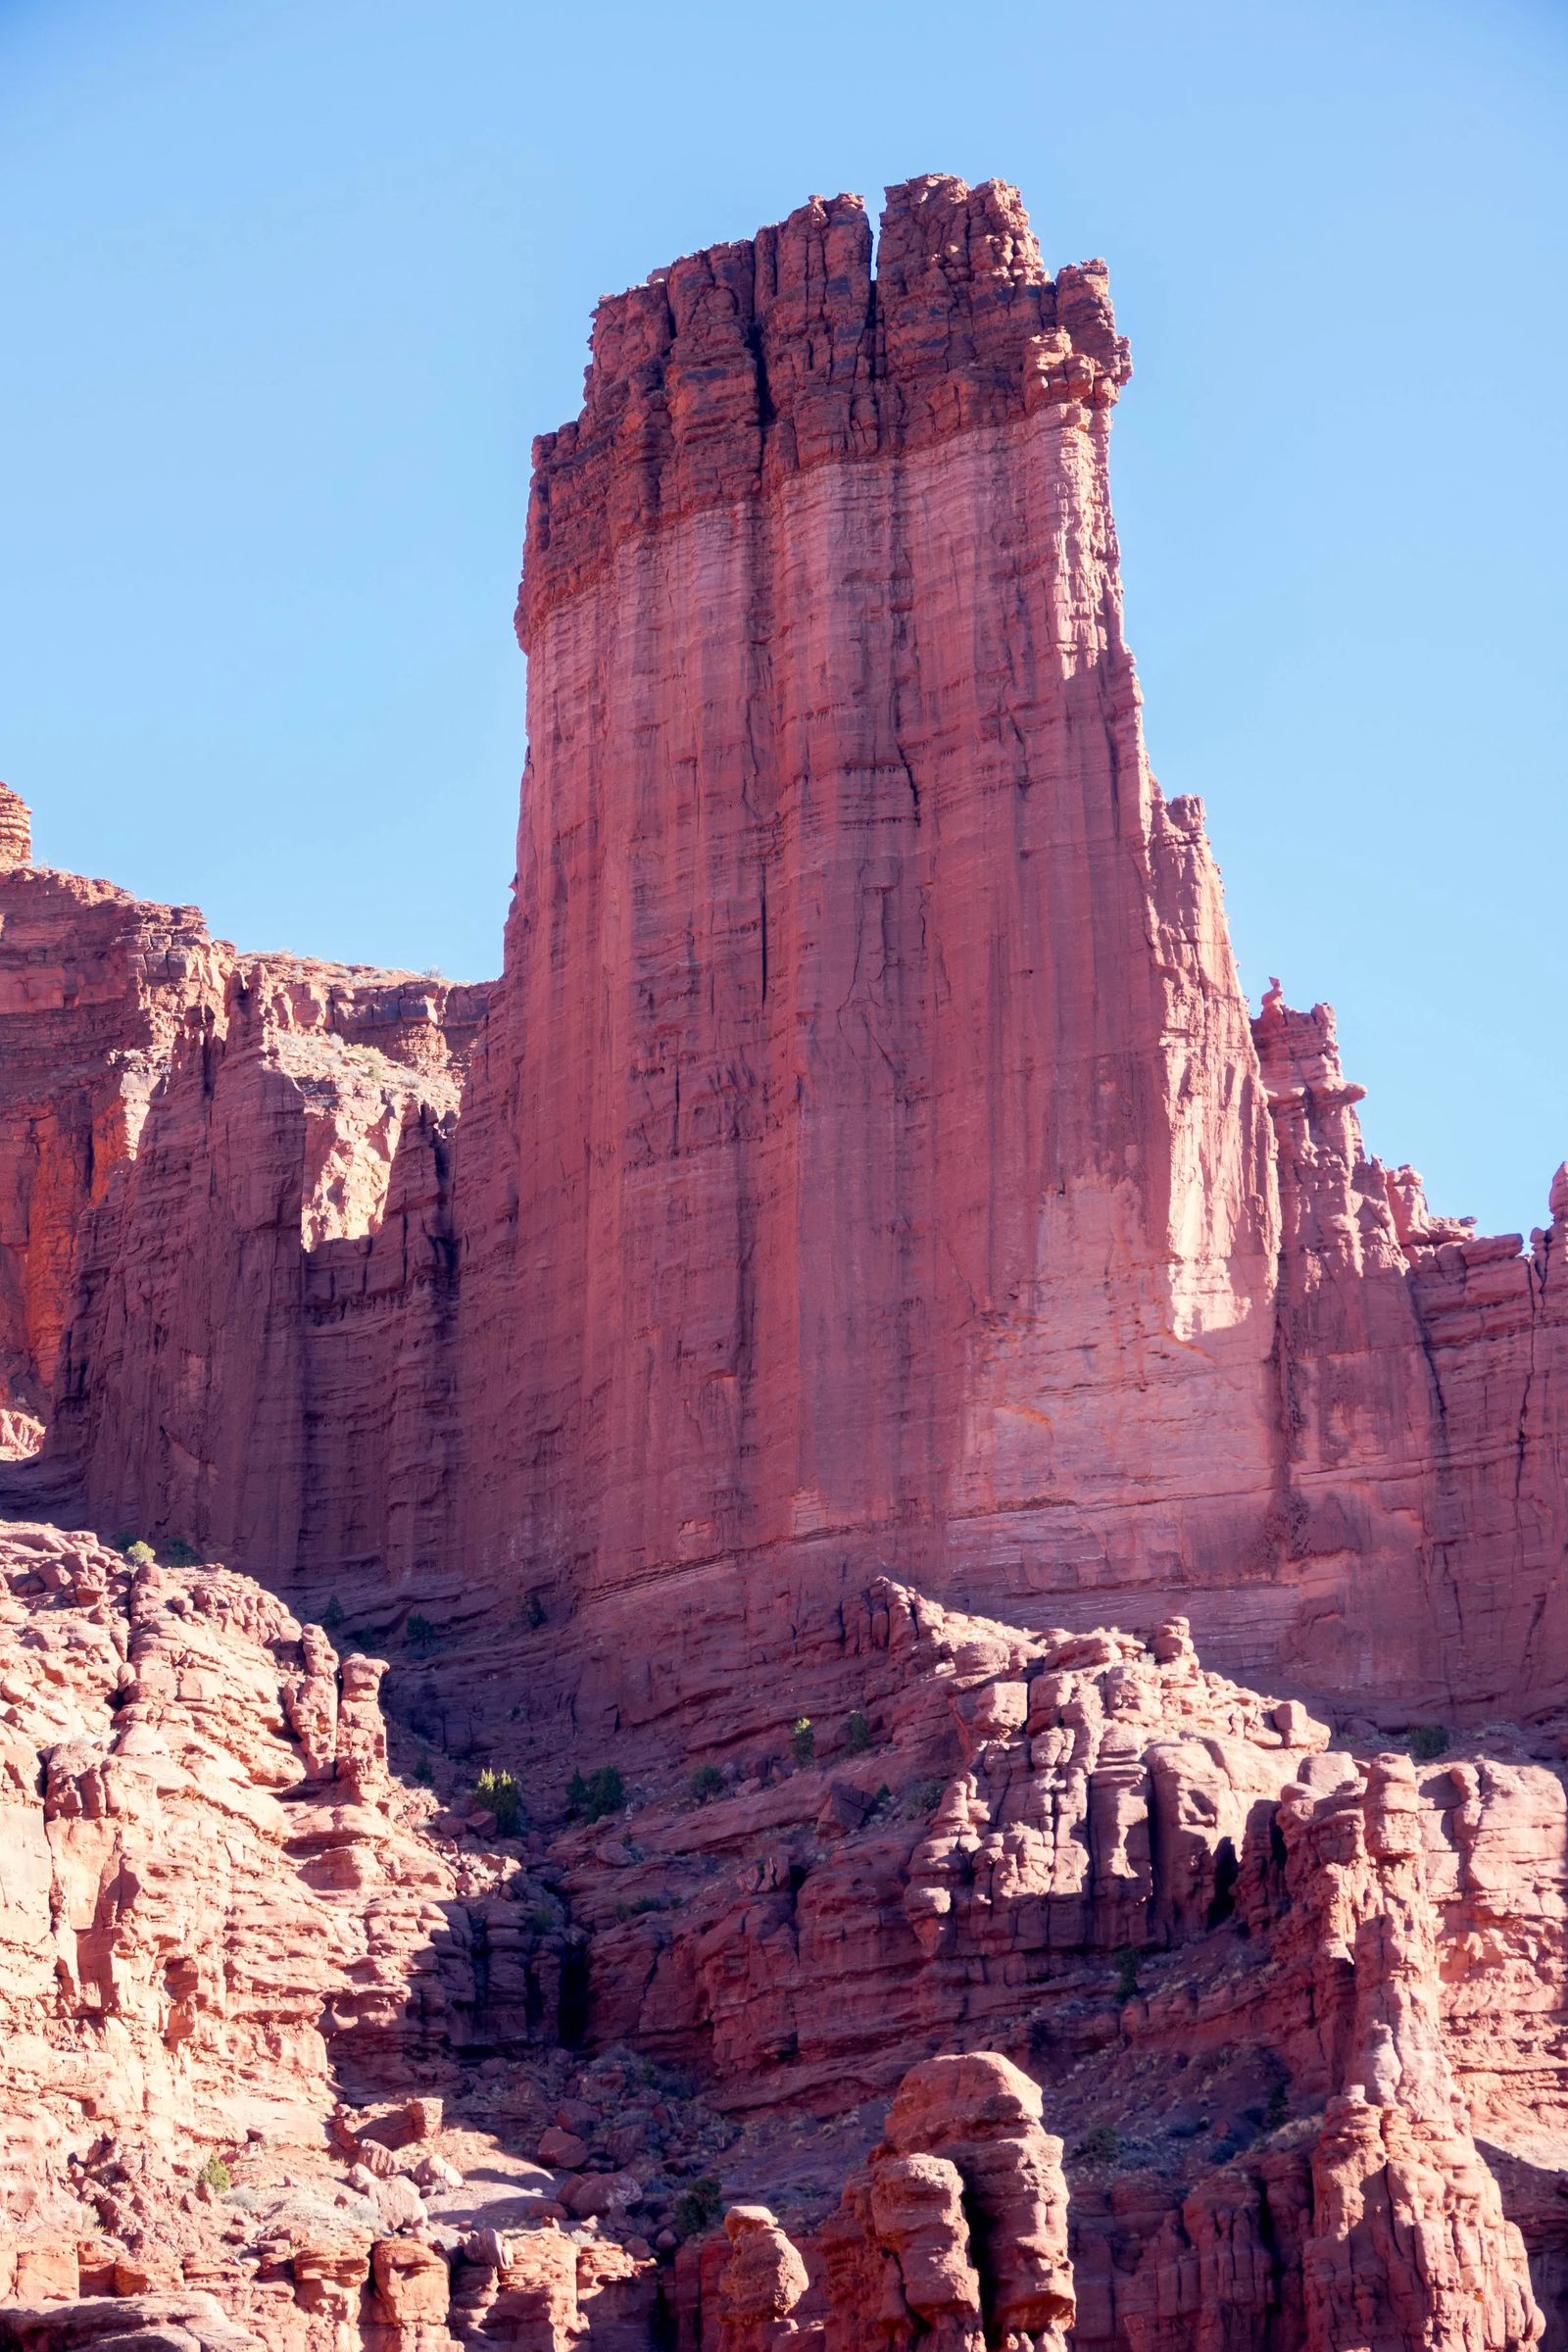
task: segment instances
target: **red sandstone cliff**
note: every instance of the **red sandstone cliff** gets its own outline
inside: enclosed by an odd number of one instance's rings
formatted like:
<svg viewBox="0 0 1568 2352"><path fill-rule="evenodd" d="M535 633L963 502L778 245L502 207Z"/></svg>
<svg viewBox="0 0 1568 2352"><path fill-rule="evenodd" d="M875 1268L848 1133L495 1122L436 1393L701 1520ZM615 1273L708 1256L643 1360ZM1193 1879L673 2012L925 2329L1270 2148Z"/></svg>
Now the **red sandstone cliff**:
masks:
<svg viewBox="0 0 1568 2352"><path fill-rule="evenodd" d="M379 1660L347 1655L242 1576L126 1561L90 1537L21 1525L0 1535L0 2343L53 2352L105 2342L129 2352L451 2352L462 2344L635 2352L663 2339L736 2352L852 2352L863 2343L1060 2346L1341 2352L1347 2344L1525 2352L1568 2308L1557 2173L1568 2144L1562 1774L1478 1752L1418 1772L1404 1756L1337 1751L1310 1716L1205 1672L1179 1624L1145 1643L1115 1629L1047 1637L940 1610L886 1582L863 1594L840 1663L863 1709L807 1754L692 1795L681 1757L665 1750L613 1822L561 1827L555 1758L522 1767L528 1820L503 1831L442 1759L422 1787L378 1713ZM566 1992L573 1953L592 1999L573 2025Z"/></svg>
<svg viewBox="0 0 1568 2352"><path fill-rule="evenodd" d="M858 201L814 202L754 241L691 257L599 309L581 418L539 442L518 626L529 648L530 754L506 962L459 1144L461 1552L488 1584L548 1584L610 1629L618 1599L677 1620L676 1646L756 1645L762 1591L794 1624L873 1563L1038 1621L1086 1606L1150 1623L1180 1606L1229 1666L1424 1714L1563 1701L1563 1209L1533 1254L1428 1221L1416 1196L1365 1160L1324 1015L1245 1017L1197 803L1163 804L1143 756L1104 471L1111 404L1128 371L1098 263L1049 278L1014 192L932 178L890 191L876 262ZM634 1659L612 1703L641 1705Z"/></svg>
<svg viewBox="0 0 1568 2352"><path fill-rule="evenodd" d="M1366 1160L1325 1012L1246 1017L1197 803L1164 804L1144 760L1104 470L1111 405L1129 370L1098 262L1048 276L1014 192L930 178L891 191L875 265L858 200L816 201L754 240L690 257L599 311L582 417L539 442L519 624L528 641L531 744L504 976L492 994L278 960L242 965L170 911L14 864L0 960L15 1032L6 1338L14 1401L50 1411L50 1504L215 1547L319 1599L340 1589L380 1629L415 1611L475 1621L494 1701L539 1659L513 1622L520 1594L548 1593L562 1694L632 1718L648 1706L646 1659L620 1638L628 1609L674 1633L674 1705L691 1653L737 1662L877 1568L1038 1621L1084 1609L1148 1625L1180 1607L1226 1665L1416 1718L1564 1702L1565 1188L1530 1253L1427 1217L1416 1181Z"/></svg>
<svg viewBox="0 0 1568 2352"><path fill-rule="evenodd" d="M1428 1212L1415 1175L1366 1156L1326 1007L1246 1014L1197 803L1164 804L1144 760L1105 477L1110 409L1129 371L1099 263L1047 275L1015 194L933 178L891 191L877 255L854 198L684 261L600 309L582 417L539 442L522 595L532 738L503 978L490 989L234 953L195 916L33 865L25 809L0 797L0 1427L11 1508L159 1540L163 1569L38 1524L0 1543L3 2066L0 2344L449 2352L453 2344L845 2352L866 2341L1172 2352L1481 2352L1568 2340L1565 1597L1568 1170L1529 1250ZM1416 1770L1374 1730L1420 1723L1483 1732ZM520 1824L480 1801L478 1763L513 1774ZM233 2158L238 2203L190 2174L211 2145ZM389 1651L338 1659L314 1612ZM711 2174L734 2208L723 2243L695 2188ZM614 1766L601 1817L566 1776Z"/></svg>
<svg viewBox="0 0 1568 2352"><path fill-rule="evenodd" d="M690 258L598 312L583 417L539 444L519 619L529 648L530 743L514 916L480 1086L497 1103L479 1170L460 1148L465 1419L476 1436L464 1520L473 1554L507 1577L560 1561L582 1596L754 1561L758 1575L833 1575L840 1557L896 1557L921 1579L1001 1592L1137 1576L1246 1548L1237 1502L1270 1446L1269 1298L1276 1235L1267 1116L1197 808L1162 804L1142 754L1104 471L1110 405L1128 370L1098 263L1049 277L1014 192L926 179L890 193L873 285L869 230L858 199L812 204L756 241Z"/></svg>
<svg viewBox="0 0 1568 2352"><path fill-rule="evenodd" d="M147 906L115 888L32 865L25 808L9 793L0 807L0 1423L24 1454L49 1421L46 1459L17 1476L18 1498L239 1558L278 1579L323 1562L371 1573L432 1542L431 1515L445 1511L440 1398L427 1371L450 1310L454 1251L444 1191L465 1060L485 1005L484 988L283 956L246 957L208 937L197 909Z"/></svg>
<svg viewBox="0 0 1568 2352"><path fill-rule="evenodd" d="M220 994L226 950L209 940L196 908L146 906L115 887L32 865L29 814L18 796L0 786L0 1407L9 1412L42 1413L56 1385L63 1332L74 1309L78 1241L89 1214L104 1199L118 1170L134 1156L157 1085L186 1012Z"/></svg>

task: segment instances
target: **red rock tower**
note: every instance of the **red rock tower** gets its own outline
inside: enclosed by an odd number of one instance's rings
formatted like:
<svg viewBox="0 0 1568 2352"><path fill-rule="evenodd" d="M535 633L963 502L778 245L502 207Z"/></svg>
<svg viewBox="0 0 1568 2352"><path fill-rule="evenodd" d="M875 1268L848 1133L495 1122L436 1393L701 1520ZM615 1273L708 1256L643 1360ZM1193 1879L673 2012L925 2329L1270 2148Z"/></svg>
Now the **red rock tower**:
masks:
<svg viewBox="0 0 1568 2352"><path fill-rule="evenodd" d="M31 815L27 805L6 785L0 783L0 872L11 871L31 864Z"/></svg>
<svg viewBox="0 0 1568 2352"><path fill-rule="evenodd" d="M567 1571L575 1593L820 1580L878 1557L985 1598L1129 1581L1193 1564L1267 1478L1269 1298L1277 1217L1266 1108L1197 803L1164 803L1145 761L1105 478L1110 413L1130 369L1099 261L1048 273L1015 190L928 176L890 190L876 258L859 199L815 200L755 239L692 255L598 309L581 416L538 443L517 629L529 656L529 743L504 983L460 1148L466 1557L493 1572Z"/></svg>

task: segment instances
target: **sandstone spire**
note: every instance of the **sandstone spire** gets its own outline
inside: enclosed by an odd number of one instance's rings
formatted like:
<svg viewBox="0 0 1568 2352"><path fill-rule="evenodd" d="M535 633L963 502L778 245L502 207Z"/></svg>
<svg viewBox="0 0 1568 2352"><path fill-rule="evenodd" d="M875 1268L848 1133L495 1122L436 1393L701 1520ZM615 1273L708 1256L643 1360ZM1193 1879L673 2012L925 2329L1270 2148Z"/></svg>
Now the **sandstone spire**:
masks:
<svg viewBox="0 0 1568 2352"><path fill-rule="evenodd" d="M495 1148L465 1200L477 1551L566 1554L590 1586L784 1545L798 1558L899 1546L930 1576L1015 1574L1021 1556L1114 1558L1128 1541L1127 1499L1176 1559L1213 1540L1206 1494L1266 1445L1268 1296L1276 1228L1265 1105L1197 804L1164 804L1145 761L1106 484L1108 418L1130 367L1098 260L1048 274L1016 190L930 175L889 190L876 265L858 198L816 199L755 239L690 256L598 308L582 416L538 443L518 624L529 653L530 744L505 977L491 1034Z"/></svg>
<svg viewBox="0 0 1568 2352"><path fill-rule="evenodd" d="M6 785L0 783L0 871L8 871L31 864L31 813L26 804Z"/></svg>

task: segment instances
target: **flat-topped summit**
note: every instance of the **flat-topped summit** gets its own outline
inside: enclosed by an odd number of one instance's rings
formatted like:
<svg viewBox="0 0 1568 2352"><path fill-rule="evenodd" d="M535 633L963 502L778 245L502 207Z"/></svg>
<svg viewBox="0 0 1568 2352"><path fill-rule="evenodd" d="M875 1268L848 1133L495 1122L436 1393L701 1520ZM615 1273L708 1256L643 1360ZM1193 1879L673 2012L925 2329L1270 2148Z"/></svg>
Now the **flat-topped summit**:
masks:
<svg viewBox="0 0 1568 2352"><path fill-rule="evenodd" d="M873 270L871 227L860 196L814 197L774 227L684 257L596 308L583 408L577 419L538 439L518 627L522 642L546 609L591 577L625 538L833 460L915 450L981 422L999 422L1050 402L1075 408L1109 405L1131 371L1126 340L1115 333L1104 263L1095 260L1049 274L1017 190L998 180L972 188L953 176L927 175L888 188Z"/></svg>

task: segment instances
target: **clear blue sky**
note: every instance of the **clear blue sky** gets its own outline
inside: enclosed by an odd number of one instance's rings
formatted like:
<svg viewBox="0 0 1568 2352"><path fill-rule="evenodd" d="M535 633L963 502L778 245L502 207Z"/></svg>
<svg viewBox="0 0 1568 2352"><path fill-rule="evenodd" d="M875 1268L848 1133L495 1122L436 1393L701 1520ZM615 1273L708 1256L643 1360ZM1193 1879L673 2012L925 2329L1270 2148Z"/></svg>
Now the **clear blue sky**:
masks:
<svg viewBox="0 0 1568 2352"><path fill-rule="evenodd" d="M35 805L39 855L205 910L240 943L482 975L498 965L522 749L524 673L510 633L531 435L575 412L591 303L682 252L777 218L805 197L940 169L1020 184L1051 263L1104 253L1138 370L1116 425L1116 501L1154 766L1167 790L1204 796L1250 992L1277 970L1293 1002L1333 1001L1374 1149L1424 1168L1436 1205L1504 1229L1535 1223L1568 1141L1564 623L1568 18L1560 0L1236 0L834 5L527 7L518 0L0 0L0 279L9 353L0 379L0 771Z"/></svg>

